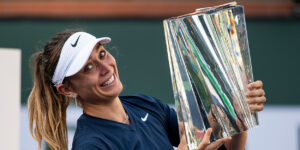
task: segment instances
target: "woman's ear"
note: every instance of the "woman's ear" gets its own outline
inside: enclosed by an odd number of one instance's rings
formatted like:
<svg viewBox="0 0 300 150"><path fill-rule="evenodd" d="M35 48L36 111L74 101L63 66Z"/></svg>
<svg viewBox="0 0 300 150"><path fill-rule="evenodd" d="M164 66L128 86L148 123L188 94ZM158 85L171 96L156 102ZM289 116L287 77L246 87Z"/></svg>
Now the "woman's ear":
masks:
<svg viewBox="0 0 300 150"><path fill-rule="evenodd" d="M57 89L57 90L59 93L71 98L73 98L75 96L76 98L77 95L70 87L65 85L66 84L60 84L56 87Z"/></svg>

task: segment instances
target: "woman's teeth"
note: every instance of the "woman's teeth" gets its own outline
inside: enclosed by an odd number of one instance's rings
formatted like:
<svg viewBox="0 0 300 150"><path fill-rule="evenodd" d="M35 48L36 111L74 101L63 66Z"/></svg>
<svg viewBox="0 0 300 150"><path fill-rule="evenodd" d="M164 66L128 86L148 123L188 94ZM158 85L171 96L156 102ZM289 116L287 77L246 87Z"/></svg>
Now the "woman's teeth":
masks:
<svg viewBox="0 0 300 150"><path fill-rule="evenodd" d="M114 74L109 80L102 84L102 86L106 86L110 84L114 81L115 77L114 79Z"/></svg>

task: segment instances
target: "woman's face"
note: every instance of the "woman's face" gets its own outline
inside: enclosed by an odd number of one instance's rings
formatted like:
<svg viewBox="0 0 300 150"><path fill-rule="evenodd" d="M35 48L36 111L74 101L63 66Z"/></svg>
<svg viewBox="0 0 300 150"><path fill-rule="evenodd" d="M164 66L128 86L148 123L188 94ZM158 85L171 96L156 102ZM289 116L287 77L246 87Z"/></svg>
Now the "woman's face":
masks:
<svg viewBox="0 0 300 150"><path fill-rule="evenodd" d="M77 94L77 98L81 101L82 104L88 103L93 104L99 104L108 102L113 99L119 96L123 88L122 84L119 79L118 71L114 57L107 51L105 49L101 44L97 44L94 48L88 60L82 69L78 73L73 76L69 77L70 85L71 89Z"/></svg>

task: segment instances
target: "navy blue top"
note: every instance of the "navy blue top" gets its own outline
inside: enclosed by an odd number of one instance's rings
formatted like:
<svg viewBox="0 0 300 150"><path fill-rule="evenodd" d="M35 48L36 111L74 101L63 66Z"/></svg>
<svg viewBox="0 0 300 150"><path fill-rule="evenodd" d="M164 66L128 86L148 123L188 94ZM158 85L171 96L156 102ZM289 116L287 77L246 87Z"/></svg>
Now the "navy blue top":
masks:
<svg viewBox="0 0 300 150"><path fill-rule="evenodd" d="M176 111L167 105L152 97L141 95L132 95L130 96L123 96L119 97L122 103L124 108L128 115L130 120L130 124L125 124L110 120L93 117L83 113L77 122L77 127L73 141L72 150L173 150L173 146L177 147L180 141Z"/></svg>
<svg viewBox="0 0 300 150"><path fill-rule="evenodd" d="M77 122L77 127L73 141L72 150L79 150L129 150L174 150L172 145L177 146L179 143L179 133L176 112L167 105L154 98L143 95L134 95L130 96L121 96L120 99L124 108L128 115L130 120L130 125L109 120L93 117L83 113Z"/></svg>

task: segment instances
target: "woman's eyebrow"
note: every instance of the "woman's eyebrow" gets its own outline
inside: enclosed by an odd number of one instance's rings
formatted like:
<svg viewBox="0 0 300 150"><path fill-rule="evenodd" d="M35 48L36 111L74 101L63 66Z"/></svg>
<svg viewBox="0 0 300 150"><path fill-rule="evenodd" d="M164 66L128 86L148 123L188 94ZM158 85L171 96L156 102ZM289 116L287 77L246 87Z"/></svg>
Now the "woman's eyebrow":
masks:
<svg viewBox="0 0 300 150"><path fill-rule="evenodd" d="M101 44L99 43L97 43L96 48L97 53L101 47Z"/></svg>

